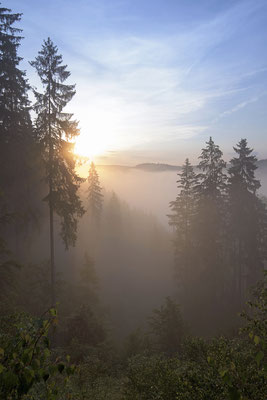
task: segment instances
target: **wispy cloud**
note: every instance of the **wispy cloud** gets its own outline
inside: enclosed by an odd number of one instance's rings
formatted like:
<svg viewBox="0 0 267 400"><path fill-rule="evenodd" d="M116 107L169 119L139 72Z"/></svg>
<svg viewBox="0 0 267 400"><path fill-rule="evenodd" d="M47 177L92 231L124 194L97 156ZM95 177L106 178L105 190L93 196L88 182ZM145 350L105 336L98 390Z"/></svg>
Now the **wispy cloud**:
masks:
<svg viewBox="0 0 267 400"><path fill-rule="evenodd" d="M248 105L255 102L259 100L259 97L255 97L245 101L244 101L238 104L230 109L223 112L218 118L223 118L225 116L230 115L242 109Z"/></svg>
<svg viewBox="0 0 267 400"><path fill-rule="evenodd" d="M172 23L165 30L159 31L154 29L152 25L146 30L136 28L150 23L143 20L140 13L127 13L127 0L106 1L102 0L78 0L74 8L72 1L65 1L61 19L56 18L62 1L55 2L48 0L48 7L39 16L27 21L31 33L53 31L53 35L59 42L64 58L72 72L72 81L77 82L77 93L69 108L80 121L82 135L97 135L106 142L108 148L119 151L136 146L147 146L151 143L172 143L197 137L213 128L220 119L226 121L229 116L245 109L262 97L264 90L258 79L267 83L267 57L251 54L257 48L250 39L257 27L257 22L267 9L265 0L251 0L233 1L231 7L222 7L199 20L193 19L188 27ZM258 32L254 40L262 46L261 37ZM46 12L51 9L51 17L48 21ZM247 48L242 48L244 41L247 41ZM30 0L25 13L30 11ZM127 29L127 20L132 27ZM169 4L162 3L165 9ZM19 0L11 0L14 4Z"/></svg>

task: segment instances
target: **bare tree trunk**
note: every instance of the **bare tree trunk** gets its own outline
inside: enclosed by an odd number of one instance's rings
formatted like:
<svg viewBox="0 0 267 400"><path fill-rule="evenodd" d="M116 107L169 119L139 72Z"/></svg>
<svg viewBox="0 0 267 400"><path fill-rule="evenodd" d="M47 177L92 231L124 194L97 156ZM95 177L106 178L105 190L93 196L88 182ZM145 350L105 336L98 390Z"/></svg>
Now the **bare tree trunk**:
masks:
<svg viewBox="0 0 267 400"><path fill-rule="evenodd" d="M50 220L50 254L51 274L51 306L54 307L55 305L55 273L54 254L54 227L53 212L53 208L52 201L49 202ZM50 185L49 192L50 199L53 194L52 191L52 187Z"/></svg>
<svg viewBox="0 0 267 400"><path fill-rule="evenodd" d="M242 272L242 265L241 252L242 254L241 246L241 242L239 238L238 249L238 266L239 284L239 305L241 310L243 303L243 291Z"/></svg>
<svg viewBox="0 0 267 400"><path fill-rule="evenodd" d="M51 306L54 307L55 305L55 272L54 251L54 228L53 205L53 181L52 177L53 169L53 144L51 130L51 115L50 92L50 81L49 84L49 113L48 117L49 129L49 197L50 231L50 255L51 277Z"/></svg>

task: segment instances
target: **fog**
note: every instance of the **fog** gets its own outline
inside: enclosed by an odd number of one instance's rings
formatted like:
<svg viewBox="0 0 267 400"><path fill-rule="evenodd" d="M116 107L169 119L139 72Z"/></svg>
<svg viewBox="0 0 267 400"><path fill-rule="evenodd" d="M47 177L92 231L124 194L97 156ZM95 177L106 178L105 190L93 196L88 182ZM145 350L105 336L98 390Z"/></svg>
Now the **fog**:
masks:
<svg viewBox="0 0 267 400"><path fill-rule="evenodd" d="M142 210L140 206L142 197L137 194L140 190L140 181L143 172L135 174L121 172L118 177L120 183L115 184L116 174L114 170L106 174L106 180L113 175L116 192L107 191L103 181L105 201L102 216L99 224L95 225L86 213L79 225L77 245L73 251L76 265L81 265L85 253L89 254L94 258L96 271L99 281L99 290L102 301L110 318L111 329L116 339L121 339L138 327L142 326L153 309L161 304L164 298L174 292L172 263L173 263L171 235L155 215L146 212L149 208ZM139 177L139 186L134 187L134 180ZM153 207L163 207L163 199ZM144 181L142 188L149 184ZM132 199L131 205L125 201ZM127 181L127 175L132 179ZM131 187L131 193L126 189ZM108 188L112 188L111 181ZM123 175L125 181L121 180ZM148 196L148 192L143 195Z"/></svg>
<svg viewBox="0 0 267 400"><path fill-rule="evenodd" d="M152 310L160 305L166 296L172 295L175 291L173 265L172 237L167 223L168 203L176 195L175 182L171 193L167 193L167 186L171 187L171 180L176 179L175 175L168 172L160 173L153 173L116 167L102 167L98 169L101 187L103 188L104 203L100 222L96 225L87 211L79 221L76 246L66 251L60 236L60 219L55 215L55 262L58 281L78 282L81 271L84 265L85 254L92 258L98 282L97 287L97 295L101 304L101 308L109 327L111 334L115 341L119 342L135 329L144 325ZM25 266L30 265L39 270L41 265L41 279L45 278L49 288L49 241L49 229L48 208L46 202L42 201L43 193L41 189L36 200L39 204L37 223L26 232L22 229L21 236L14 235L13 226L9 229L10 246L16 256ZM88 182L81 185L80 194L85 210L88 206L87 193ZM46 303L40 305L39 312L49 303L49 293L45 293ZM38 279L32 275L31 279Z"/></svg>
<svg viewBox="0 0 267 400"><path fill-rule="evenodd" d="M169 203L178 195L177 182L179 170L162 170L156 165L157 171L144 169L119 166L97 166L101 186L103 190L104 202L100 221L97 225L91 220L87 211L80 220L78 226L76 246L66 251L59 234L60 223L59 218L55 217L56 226L55 245L56 249L55 260L58 279L76 282L84 263L85 254L92 258L98 282L97 291L101 306L115 340L119 341L135 329L145 324L148 316L154 308L160 305L166 296L176 296L177 286L174 276L174 250L172 245L173 233L172 228L168 225ZM41 181L37 190L35 202L39 201L37 222L26 230L21 226L21 233L14 234L13 228L9 227L10 246L16 256L26 265L48 265L49 243L49 225L47 204L42 201L43 193ZM267 196L267 185L266 162L261 161L256 175L261 181L260 193ZM85 209L87 209L87 181L81 185L80 193Z"/></svg>
<svg viewBox="0 0 267 400"><path fill-rule="evenodd" d="M120 166L99 166L97 169L105 197L103 214L99 228L90 227L90 221L86 213L80 224L77 245L74 251L76 264L81 264L81 258L86 251L92 254L96 262L96 270L100 280L100 287L101 297L111 318L111 324L117 338L123 337L139 326L144 324L149 313L163 301L164 297L171 295L176 295L177 285L174 276L174 253L172 243L172 229L168 224L169 203L176 198L179 191L177 188L178 170L149 171L138 168L132 168ZM259 193L267 195L266 165L262 162L258 170L257 176L263 184ZM112 197L116 202L115 209L111 210ZM83 196L86 196L85 189L87 184L85 183L82 190Z"/></svg>
<svg viewBox="0 0 267 400"><path fill-rule="evenodd" d="M132 168L110 167L105 167L103 166L98 168L101 182L104 188L109 191L114 190L120 198L124 200L132 207L153 215L167 228L168 224L166 215L168 212L168 206L169 202L176 198L177 192L176 184L177 176L175 172L166 171L158 172L149 172Z"/></svg>
<svg viewBox="0 0 267 400"><path fill-rule="evenodd" d="M170 229L168 223L168 219L166 215L170 212L169 207L169 203L174 200L179 192L177 185L179 166L177 171L173 170L151 171L144 170L140 168L117 166L108 166L100 165L98 168L101 184L108 191L115 191L120 198L124 200L132 207L154 215L163 224L166 229ZM256 173L256 178L261 180L260 194L267 195L267 162L264 160L259 163L259 167ZM157 164L154 164L154 165L157 170Z"/></svg>

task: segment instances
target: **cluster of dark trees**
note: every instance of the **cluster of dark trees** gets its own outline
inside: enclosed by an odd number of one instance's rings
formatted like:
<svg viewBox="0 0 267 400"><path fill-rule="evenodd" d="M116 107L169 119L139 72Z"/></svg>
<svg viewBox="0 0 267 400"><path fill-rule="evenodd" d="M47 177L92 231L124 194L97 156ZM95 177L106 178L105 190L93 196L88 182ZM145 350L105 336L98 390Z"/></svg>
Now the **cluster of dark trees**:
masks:
<svg viewBox="0 0 267 400"><path fill-rule="evenodd" d="M64 112L64 108L75 94L75 85L69 85L65 83L70 74L57 49L49 37L44 43L35 60L30 63L35 69L40 79L42 91L33 90L35 98L35 104L31 105L28 98L30 87L24 71L20 70L19 65L21 59L18 55L18 49L21 39L21 30L13 26L21 19L21 14L15 14L6 8L0 8L0 53L1 57L0 72L0 161L1 218L3 222L1 226L2 237L8 238L9 247L15 250L16 255L20 254L19 245L21 236L34 231L32 227L38 228L38 223L41 211L40 203L43 199L48 204L49 210L50 238L51 288L51 304L55 304L55 263L54 214L60 217L61 225L60 234L66 248L74 246L77 236L77 221L85 212L78 194L79 187L83 180L76 173L76 159L72 149L74 145L72 141L79 133L77 121L72 118L72 114ZM4 240L1 240L1 272L9 266L11 262ZM13 218L12 229L10 225L4 226L4 222L8 223Z"/></svg>
<svg viewBox="0 0 267 400"><path fill-rule="evenodd" d="M241 139L234 149L237 156L231 159L228 168L218 145L210 138L201 152L199 165L195 168L186 160L179 175L178 186L180 191L175 201L170 204L172 213L169 217L169 222L174 228L175 236L174 241L176 271L179 287L180 301L185 309L185 315L191 316L191 322L208 327L207 318L214 323L214 328L222 329L224 323L231 320L231 316L242 309L247 298L248 289L256 283L262 277L267 254L267 214L264 201L258 196L257 192L261 185L255 177L256 164L257 160L248 146L246 139Z"/></svg>

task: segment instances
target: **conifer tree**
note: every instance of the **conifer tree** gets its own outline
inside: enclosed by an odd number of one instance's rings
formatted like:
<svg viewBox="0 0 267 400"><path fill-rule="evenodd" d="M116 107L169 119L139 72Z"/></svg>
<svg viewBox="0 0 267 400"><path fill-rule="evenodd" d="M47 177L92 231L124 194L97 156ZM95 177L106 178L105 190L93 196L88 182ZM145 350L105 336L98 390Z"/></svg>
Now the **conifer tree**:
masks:
<svg viewBox="0 0 267 400"><path fill-rule="evenodd" d="M261 186L259 181L255 176L257 158L252 154L253 150L248 147L246 139L241 139L234 149L237 154L230 162L229 175L228 197L229 205L229 224L231 243L232 245L231 260L234 267L234 278L239 305L243 304L246 290L259 279L263 270L264 261L266 258L266 229L267 225L265 205L257 196L257 191Z"/></svg>
<svg viewBox="0 0 267 400"><path fill-rule="evenodd" d="M183 291L187 292L192 277L193 249L193 236L192 227L195 210L195 195L196 175L187 157L184 164L182 167L182 171L178 174L179 178L177 182L180 193L177 195L176 200L170 203L172 214L168 215L169 219L169 224L174 227L175 231L174 245L175 249L175 259L177 276Z"/></svg>
<svg viewBox="0 0 267 400"><path fill-rule="evenodd" d="M230 175L229 182L231 186L229 189L239 188L239 190L243 189L245 191L250 193L255 194L260 187L261 186L260 181L255 178L255 172L257 168L256 161L257 163L257 158L251 154L254 151L248 147L246 139L241 139L240 141L234 149L238 156L231 159L230 163L231 165L228 171Z"/></svg>
<svg viewBox="0 0 267 400"><path fill-rule="evenodd" d="M226 185L227 177L224 171L226 164L222 157L223 153L210 137L199 158L200 160L198 167L201 171L198 175L198 182L196 186L196 215L194 223L194 234L197 257L196 275L198 274L199 283L205 282L205 286L200 284L199 288L201 291L199 304L203 303L202 307L207 309L207 315L213 318L218 315L218 311L223 305L224 295L224 281L227 274L226 267L225 250L226 222L225 218L226 208Z"/></svg>
<svg viewBox="0 0 267 400"><path fill-rule="evenodd" d="M89 171L88 180L88 192L87 196L88 204L88 213L92 220L98 223L100 219L101 215L103 202L103 198L102 189L99 182L99 177L97 171L93 162L91 162Z"/></svg>
<svg viewBox="0 0 267 400"><path fill-rule="evenodd" d="M197 224L200 230L199 233L199 237L206 241L205 247L210 248L214 244L219 244L222 233L223 233L222 226L224 220L225 210L225 202L227 177L224 171L226 164L222 157L223 154L218 145L215 144L211 137L208 142L206 148L202 149L202 153L199 157L200 161L198 167L202 171L197 175L198 181L196 186Z"/></svg>
<svg viewBox="0 0 267 400"><path fill-rule="evenodd" d="M220 201L225 190L226 186L226 175L224 171L226 164L222 157L223 154L218 145L215 144L211 137L210 137L206 147L202 149L202 153L199 157L200 161L198 167L202 172L198 174L198 178L200 181L197 190L198 194L200 198L210 199L216 201Z"/></svg>
<svg viewBox="0 0 267 400"><path fill-rule="evenodd" d="M0 140L1 146L4 144L18 142L23 143L30 133L31 123L29 112L29 102L27 94L29 86L25 77L25 72L19 69L19 64L22 58L18 56L17 51L22 37L20 36L21 30L12 25L20 20L22 14L16 13L11 13L10 9L0 7L0 85L1 89L0 94Z"/></svg>
<svg viewBox="0 0 267 400"><path fill-rule="evenodd" d="M78 193L79 186L83 180L76 174L75 169L76 160L73 151L73 144L69 141L76 137L79 133L76 120L72 120L72 114L62 112L64 108L75 94L75 85L67 85L64 83L70 75L66 65L62 65L62 56L58 54L58 50L49 37L44 43L41 50L35 60L30 63L36 70L40 78L43 88L43 94L34 89L36 100L34 108L37 115L35 126L37 136L41 144L46 173L45 177L48 184L49 192L46 198L49 204L50 218L50 248L51 270L52 304L55 303L54 283L55 279L54 254L54 212L58 214L61 218L61 235L65 245L66 249L75 244L78 218L82 216L84 212Z"/></svg>
<svg viewBox="0 0 267 400"><path fill-rule="evenodd" d="M30 234L29 226L36 226L38 202L38 196L40 177L39 150L33 136L28 95L29 86L26 77L25 72L20 69L20 62L22 58L18 56L18 51L22 37L21 30L14 26L20 21L22 14L12 13L10 9L0 7L0 122L0 189L2 193L2 198L8 206L9 212L14 213L14 218L9 228L9 233L6 238L10 247L20 259L27 251L25 244L21 246L21 235Z"/></svg>

